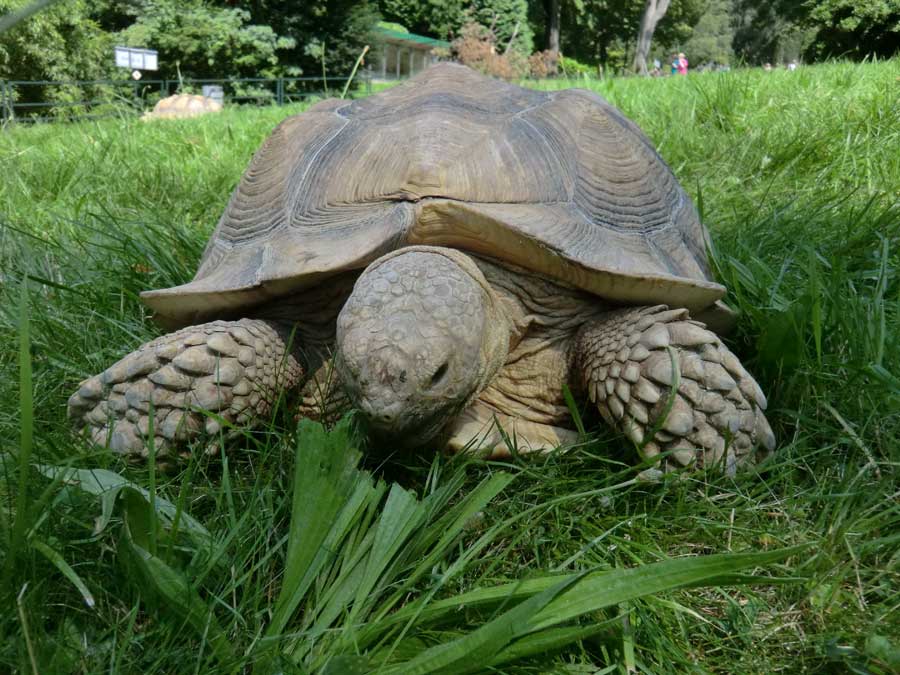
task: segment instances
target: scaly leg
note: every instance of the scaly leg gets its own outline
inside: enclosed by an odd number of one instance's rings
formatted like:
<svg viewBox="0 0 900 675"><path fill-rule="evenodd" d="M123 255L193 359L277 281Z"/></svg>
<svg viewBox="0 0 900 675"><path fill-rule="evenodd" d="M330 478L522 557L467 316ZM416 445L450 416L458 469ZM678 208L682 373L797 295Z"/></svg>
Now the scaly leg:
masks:
<svg viewBox="0 0 900 675"><path fill-rule="evenodd" d="M287 343L289 336L271 322L253 319L243 319L236 321L218 321L186 328L148 342L100 374L84 381L68 401L68 415L77 426L88 427L93 441L124 454L146 456L151 402L154 410L153 431L157 451L164 456L172 445L219 431L221 423L199 411L211 411L228 422L248 427L269 413L280 391L296 386L303 376L303 370Z"/></svg>
<svg viewBox="0 0 900 675"><path fill-rule="evenodd" d="M337 371L334 366L333 358L328 358L323 361L321 365L302 387L298 404L297 418L307 418L318 421L324 424L333 424L352 409L352 404L346 394Z"/></svg>
<svg viewBox="0 0 900 675"><path fill-rule="evenodd" d="M767 402L759 386L717 336L700 323L689 319L687 310L658 306L630 308L611 312L583 327L576 340L576 373L580 374L582 387L607 422L623 431L638 447L645 459L669 451L662 468L669 469L695 464L701 466L719 465L730 474L742 463L756 461L756 455L774 448L774 436L763 414Z"/></svg>

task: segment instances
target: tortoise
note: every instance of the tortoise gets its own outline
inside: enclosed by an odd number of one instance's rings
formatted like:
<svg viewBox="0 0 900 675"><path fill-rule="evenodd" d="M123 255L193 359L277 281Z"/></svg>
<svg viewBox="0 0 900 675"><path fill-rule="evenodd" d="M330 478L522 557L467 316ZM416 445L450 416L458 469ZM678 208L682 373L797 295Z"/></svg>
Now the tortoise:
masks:
<svg viewBox="0 0 900 675"><path fill-rule="evenodd" d="M490 456L565 446L577 440L566 395L578 397L634 442L644 460L661 468L719 466L727 471L762 458L775 444L761 388L717 335L731 323L730 310L720 301L727 290L712 279L707 255L708 235L689 197L641 130L598 95L584 90L534 91L489 78L457 64L440 64L383 93L354 101L326 100L280 123L260 148L233 193L190 283L141 294L162 324L176 331L144 344L99 375L84 381L69 401L69 416L99 443L131 456L145 454L152 409L155 446L160 454L184 452L185 442L265 420L283 392L296 392L298 415L322 419L351 407L363 413L371 433L407 445L476 449Z"/></svg>
<svg viewBox="0 0 900 675"><path fill-rule="evenodd" d="M210 113L216 113L221 111L223 107L221 103L211 98L192 94L176 94L162 99L156 103L152 111L144 115L142 119L148 120L155 119L174 119L198 117Z"/></svg>

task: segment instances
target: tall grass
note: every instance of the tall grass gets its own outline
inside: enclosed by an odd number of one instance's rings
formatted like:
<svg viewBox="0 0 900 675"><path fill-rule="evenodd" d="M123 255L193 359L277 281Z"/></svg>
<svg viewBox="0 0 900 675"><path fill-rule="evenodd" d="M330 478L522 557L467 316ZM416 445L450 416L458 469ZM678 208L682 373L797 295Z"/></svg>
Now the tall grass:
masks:
<svg viewBox="0 0 900 675"><path fill-rule="evenodd" d="M409 556L376 579L371 598L341 599L340 588L365 588L363 581L334 585L353 568L323 566L298 602L283 600L285 571L300 563L290 524L302 522L293 467L303 441L288 410L279 411L270 427L236 441L222 460L197 455L175 475L130 466L72 436L65 421L65 400L77 383L158 332L137 299L139 291L189 280L209 232L253 152L288 109L237 110L192 121L144 124L129 119L0 131L0 446L0 670L55 672L208 672L267 666L344 672L420 658L455 673L469 667L432 648L459 640L477 664L506 672L846 671L885 673L900 667L900 535L900 277L900 63L827 64L788 72L739 71L655 80L610 80L592 86L644 128L697 203L713 233L715 268L741 318L730 343L767 392L780 449L760 471L732 478L696 473L651 484L635 481L625 441L599 428L590 441L568 452L502 463L475 463L421 455L366 455L372 489L385 492L359 511L369 524L341 544L350 562L386 511L413 514L431 504L387 560ZM535 578L550 572L571 579L586 571L623 570L698 554L761 551L810 541L816 548L790 559L794 584L682 589L628 600L533 634L545 585L514 599L536 605L467 605L481 590ZM429 548L445 514L465 512L465 504L480 504L447 547ZM85 469L112 481L98 498L70 472ZM513 640L489 659L480 651L500 627ZM432 625L424 621L444 601L463 608ZM514 476L514 484L479 502L499 475ZM410 495L389 498L378 480L401 484ZM19 466L33 430L32 470ZM23 364L32 378L33 419L28 406Z"/></svg>

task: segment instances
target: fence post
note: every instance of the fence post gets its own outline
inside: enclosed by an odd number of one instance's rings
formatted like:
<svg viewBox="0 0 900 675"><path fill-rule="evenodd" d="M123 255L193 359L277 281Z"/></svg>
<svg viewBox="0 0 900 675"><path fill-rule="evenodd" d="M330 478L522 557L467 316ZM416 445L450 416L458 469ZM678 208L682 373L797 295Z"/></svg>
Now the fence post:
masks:
<svg viewBox="0 0 900 675"><path fill-rule="evenodd" d="M6 125L7 117L7 99L6 90L7 85L5 80L0 80L0 124Z"/></svg>
<svg viewBox="0 0 900 675"><path fill-rule="evenodd" d="M367 65L365 72L364 70L365 88L366 94L367 96L372 94L372 70L370 65Z"/></svg>
<svg viewBox="0 0 900 675"><path fill-rule="evenodd" d="M276 85L276 89L277 103L280 106L284 105L284 82L283 77L278 77Z"/></svg>

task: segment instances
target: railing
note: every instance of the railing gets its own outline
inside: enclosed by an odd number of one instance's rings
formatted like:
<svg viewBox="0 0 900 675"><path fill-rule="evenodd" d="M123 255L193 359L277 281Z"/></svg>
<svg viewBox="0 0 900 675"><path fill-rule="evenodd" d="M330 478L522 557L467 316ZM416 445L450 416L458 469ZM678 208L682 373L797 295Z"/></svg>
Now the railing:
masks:
<svg viewBox="0 0 900 675"><path fill-rule="evenodd" d="M0 127L16 122L73 121L120 115L139 114L150 109L159 100L174 93L201 93L203 85L217 85L223 88L225 103L248 105L283 105L315 97L335 96L341 92L347 81L348 76L330 76L326 77L306 77L152 80L88 80L50 81L0 80ZM360 69L349 92L352 96L371 94L371 73Z"/></svg>

